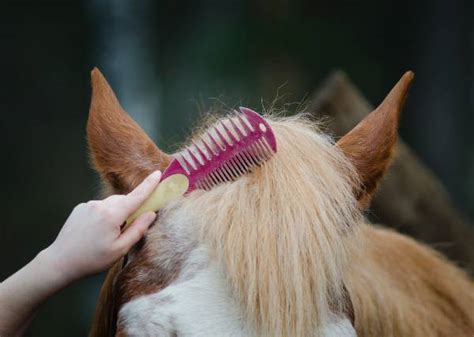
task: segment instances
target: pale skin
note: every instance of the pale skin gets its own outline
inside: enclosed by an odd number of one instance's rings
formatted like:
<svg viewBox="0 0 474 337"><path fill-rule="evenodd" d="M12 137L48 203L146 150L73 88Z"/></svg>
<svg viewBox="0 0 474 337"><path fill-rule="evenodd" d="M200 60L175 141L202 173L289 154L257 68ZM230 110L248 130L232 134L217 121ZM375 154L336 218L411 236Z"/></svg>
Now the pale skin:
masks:
<svg viewBox="0 0 474 337"><path fill-rule="evenodd" d="M127 195L113 195L103 200L83 203L76 206L63 226L54 242L50 246L43 250L28 264L0 284L0 337L12 337L21 336L26 329L38 308L51 296L72 283L90 275L106 270L116 261L127 253L132 246L140 240L156 217L155 212L148 212L141 215L123 232L121 228L126 219L141 205L156 187L161 176L161 172L157 171L150 175L135 189Z"/></svg>

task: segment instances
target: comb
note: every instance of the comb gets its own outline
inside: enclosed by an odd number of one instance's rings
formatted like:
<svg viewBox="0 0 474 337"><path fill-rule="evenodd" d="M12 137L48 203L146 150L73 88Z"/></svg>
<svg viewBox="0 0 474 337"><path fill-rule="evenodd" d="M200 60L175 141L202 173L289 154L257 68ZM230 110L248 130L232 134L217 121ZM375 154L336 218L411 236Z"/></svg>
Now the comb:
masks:
<svg viewBox="0 0 474 337"><path fill-rule="evenodd" d="M242 107L229 116L221 120L192 141L191 145L173 156L174 158L162 174L159 185L142 206L129 217L127 224L133 221L142 214L149 211L156 212L170 201L178 197L197 189L208 190L220 184L234 181L270 159L277 150L276 139L272 129L266 120L256 112L248 108Z"/></svg>

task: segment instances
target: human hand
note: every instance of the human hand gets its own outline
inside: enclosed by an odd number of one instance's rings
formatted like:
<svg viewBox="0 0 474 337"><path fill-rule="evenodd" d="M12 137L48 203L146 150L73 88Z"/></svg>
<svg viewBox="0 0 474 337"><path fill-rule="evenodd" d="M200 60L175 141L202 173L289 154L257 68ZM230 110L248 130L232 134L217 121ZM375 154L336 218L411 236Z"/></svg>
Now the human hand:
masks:
<svg viewBox="0 0 474 337"><path fill-rule="evenodd" d="M148 228L157 216L154 212L147 212L139 216L122 234L121 227L129 216L143 203L156 187L161 177L161 172L157 171L150 175L135 189L127 195L113 195L103 200L83 203L76 206L65 223L53 244L45 250L44 254L67 282L71 282L85 276L99 272L109 267L122 256L126 254L131 247L142 238Z"/></svg>
<svg viewBox="0 0 474 337"><path fill-rule="evenodd" d="M144 234L157 215L152 212L145 213L140 216L122 233L121 226L125 221L147 198L157 186L161 176L160 172L156 171L145 179L138 187L127 195L114 195L101 201L90 201L75 207L57 237L53 244L38 254L33 260L7 279L0 283L0 336L18 336L23 333L37 308L49 297L72 282L88 275L104 270L125 254Z"/></svg>

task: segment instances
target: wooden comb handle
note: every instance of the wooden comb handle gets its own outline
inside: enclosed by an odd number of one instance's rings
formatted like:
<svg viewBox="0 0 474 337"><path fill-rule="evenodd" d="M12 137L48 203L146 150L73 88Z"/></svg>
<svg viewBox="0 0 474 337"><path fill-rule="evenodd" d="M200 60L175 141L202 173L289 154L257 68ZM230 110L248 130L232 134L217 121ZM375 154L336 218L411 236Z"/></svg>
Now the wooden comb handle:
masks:
<svg viewBox="0 0 474 337"><path fill-rule="evenodd" d="M126 227L142 214L149 211L157 212L158 210L162 208L169 202L185 194L188 189L189 185L189 180L185 175L181 174L174 174L163 179L156 188L144 203L128 218L126 222Z"/></svg>

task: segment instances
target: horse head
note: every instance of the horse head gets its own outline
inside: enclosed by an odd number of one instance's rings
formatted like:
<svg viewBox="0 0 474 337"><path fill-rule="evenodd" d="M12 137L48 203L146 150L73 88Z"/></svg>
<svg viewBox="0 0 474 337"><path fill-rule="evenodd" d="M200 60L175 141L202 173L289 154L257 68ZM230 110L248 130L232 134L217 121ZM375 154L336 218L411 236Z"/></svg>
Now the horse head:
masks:
<svg viewBox="0 0 474 337"><path fill-rule="evenodd" d="M398 120L413 74L409 72L403 76L383 102L351 131L337 142L322 131L318 123L303 116L289 117L267 117L277 137L278 152L269 162L234 182L221 185L209 191L197 190L171 203L160 212L154 225L143 240L111 268L103 285L90 336L180 336L329 336L335 328L351 333L351 302L344 284L345 272L351 255L357 248L358 227L362 220L362 212L368 205L393 155L397 138ZM93 93L87 130L92 160L109 191L113 193L127 193L152 171L166 168L171 156L158 149L145 133L123 110L109 85L98 70L92 72Z"/></svg>

